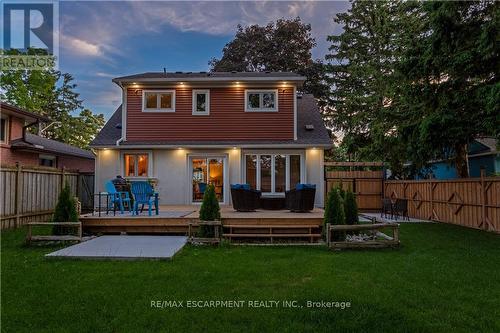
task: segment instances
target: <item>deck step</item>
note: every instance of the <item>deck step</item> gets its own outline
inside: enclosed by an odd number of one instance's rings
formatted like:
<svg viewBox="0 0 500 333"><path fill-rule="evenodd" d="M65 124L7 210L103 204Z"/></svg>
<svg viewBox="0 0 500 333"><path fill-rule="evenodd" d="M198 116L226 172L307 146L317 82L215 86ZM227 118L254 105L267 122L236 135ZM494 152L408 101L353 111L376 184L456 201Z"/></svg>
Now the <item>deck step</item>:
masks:
<svg viewBox="0 0 500 333"><path fill-rule="evenodd" d="M229 225L223 224L224 229L225 228L250 228L255 229L259 228L266 229L272 228L274 229L278 228L285 229L293 229L295 228L300 229L319 228L322 226L316 225L257 225L237 224L231 224Z"/></svg>
<svg viewBox="0 0 500 333"><path fill-rule="evenodd" d="M265 233L259 234L235 233L232 233L230 234L223 234L223 237L233 238L236 237L259 237L263 238L278 237L309 237L307 238L314 237L321 237L321 234L305 234L301 233L291 234L278 234L280 233L274 234L269 234L271 233L263 234Z"/></svg>

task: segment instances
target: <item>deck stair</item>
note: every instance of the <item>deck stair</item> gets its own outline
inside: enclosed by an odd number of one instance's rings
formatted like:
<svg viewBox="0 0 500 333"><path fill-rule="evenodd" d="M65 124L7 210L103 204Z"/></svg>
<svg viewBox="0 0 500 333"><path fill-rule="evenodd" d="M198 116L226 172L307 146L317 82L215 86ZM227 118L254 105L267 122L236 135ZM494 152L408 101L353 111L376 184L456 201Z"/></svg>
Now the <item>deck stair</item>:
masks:
<svg viewBox="0 0 500 333"><path fill-rule="evenodd" d="M311 243L321 238L321 226L317 225L297 225L275 224L257 224L253 225L245 224L246 225L238 224L223 224L223 237L230 239L240 238L254 238L261 239L265 238L269 239L272 244L274 239L283 238L303 238L308 239Z"/></svg>

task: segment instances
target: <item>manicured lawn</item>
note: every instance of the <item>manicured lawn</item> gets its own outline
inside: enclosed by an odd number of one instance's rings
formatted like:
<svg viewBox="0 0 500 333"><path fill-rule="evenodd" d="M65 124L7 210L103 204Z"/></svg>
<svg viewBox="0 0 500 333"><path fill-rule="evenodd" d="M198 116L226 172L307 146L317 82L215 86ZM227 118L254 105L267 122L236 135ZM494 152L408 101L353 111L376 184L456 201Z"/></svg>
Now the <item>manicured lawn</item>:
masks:
<svg viewBox="0 0 500 333"><path fill-rule="evenodd" d="M40 331L121 332L129 331L212 332L248 331L261 332L297 332L301 331L330 332L500 332L500 236L484 232L447 225L403 225L401 230L402 248L397 250L331 252L322 247L186 247L170 262L124 262L47 260L42 256L57 247L24 247L23 240L25 230L3 232L1 250L1 325L4 332ZM303 308L151 308L151 300L187 301L192 300L241 300L245 301L282 300L297 301ZM308 301L350 301L351 307L343 310L336 308L313 309L305 307Z"/></svg>

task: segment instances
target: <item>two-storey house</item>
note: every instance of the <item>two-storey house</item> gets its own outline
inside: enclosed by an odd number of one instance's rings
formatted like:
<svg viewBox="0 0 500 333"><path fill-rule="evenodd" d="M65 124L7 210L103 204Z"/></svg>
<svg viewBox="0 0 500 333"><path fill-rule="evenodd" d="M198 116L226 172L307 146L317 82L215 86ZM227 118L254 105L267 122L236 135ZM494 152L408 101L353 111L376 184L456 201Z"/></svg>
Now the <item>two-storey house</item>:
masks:
<svg viewBox="0 0 500 333"><path fill-rule="evenodd" d="M265 72L163 73L140 74L116 78L112 81L122 88L122 103L90 145L97 150L96 165L96 191L103 190L104 183L118 175L131 179L152 179L156 182L161 204L188 204L201 202L206 184L214 184L220 203L231 204L229 184L238 183L247 183L267 196L283 196L285 191L300 183L313 183L317 185L316 206L323 206L324 178L323 161L325 148L331 148L331 140L322 120L315 99L310 95L298 96L297 91L306 78L293 73L283 72Z"/></svg>
<svg viewBox="0 0 500 333"><path fill-rule="evenodd" d="M40 124L49 124L53 122L50 119L42 115L27 111L11 104L0 102L0 164L3 166L11 166L17 164L28 167L33 166L39 166L72 170L84 172L93 172L95 163L94 159L94 155L91 151L82 149L68 144L33 134L29 132L30 128L40 128Z"/></svg>

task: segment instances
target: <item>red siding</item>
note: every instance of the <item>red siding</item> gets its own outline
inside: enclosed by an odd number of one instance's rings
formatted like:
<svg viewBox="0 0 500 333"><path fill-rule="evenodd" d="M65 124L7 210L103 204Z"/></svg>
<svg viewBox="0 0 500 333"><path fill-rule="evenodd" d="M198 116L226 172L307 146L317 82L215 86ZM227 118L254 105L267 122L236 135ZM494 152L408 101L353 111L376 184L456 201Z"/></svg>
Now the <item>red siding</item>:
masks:
<svg viewBox="0 0 500 333"><path fill-rule="evenodd" d="M176 88L176 110L172 113L150 113L142 112L142 89L129 88L127 92L127 141L170 140L174 141L179 140L267 140L294 139L294 131L293 88L278 88L278 112L244 112L244 102L245 88L210 88L210 116L192 116L192 88Z"/></svg>

